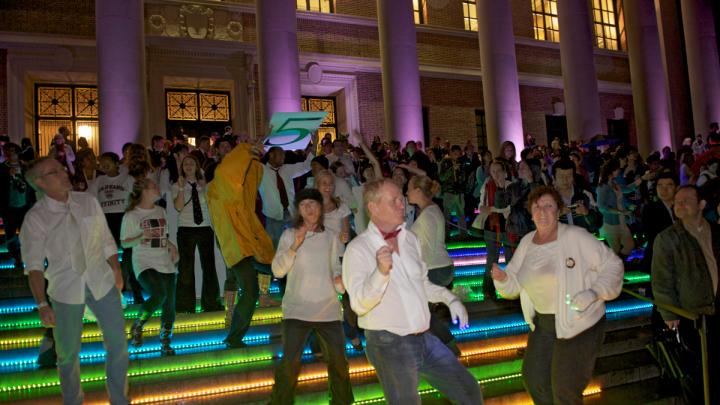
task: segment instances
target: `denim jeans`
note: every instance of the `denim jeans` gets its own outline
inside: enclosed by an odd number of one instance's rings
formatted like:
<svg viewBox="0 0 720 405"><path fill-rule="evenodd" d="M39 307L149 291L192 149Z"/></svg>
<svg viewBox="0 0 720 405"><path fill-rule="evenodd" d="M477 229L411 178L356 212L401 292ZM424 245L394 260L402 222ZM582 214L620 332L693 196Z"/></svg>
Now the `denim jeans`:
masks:
<svg viewBox="0 0 720 405"><path fill-rule="evenodd" d="M483 291L485 294L485 298L495 299L495 289L491 275L491 271L493 263L498 263L500 247L504 247L505 263L509 263L512 257L512 251L507 236L505 232L497 233L492 231L484 230L484 240L486 244L487 253L486 260L485 271L483 279Z"/></svg>
<svg viewBox="0 0 720 405"><path fill-rule="evenodd" d="M272 241L274 249L277 249L280 238L283 232L289 225L292 218L287 210L285 210L283 216L283 220L278 220L273 218L267 217L265 219L265 229Z"/></svg>
<svg viewBox="0 0 720 405"><path fill-rule="evenodd" d="M106 385L111 405L129 404L127 375L128 365L128 354L122 307L118 291L113 287L106 295L99 300L94 299L89 289L86 288L86 303L95 315L101 330L106 351L105 369L107 378ZM57 366L60 380L64 405L82 405L84 396L80 382L79 354L81 346L84 304L66 304L52 300L52 305L56 318L56 324L54 333L57 355Z"/></svg>
<svg viewBox="0 0 720 405"><path fill-rule="evenodd" d="M255 261L253 257L247 257L231 267L227 269L228 280L226 284L226 291L230 291L227 286L232 286L239 290L237 301L232 317L228 335L224 342L234 345L238 345L242 343L242 339L248 331L259 295L259 289L257 275L254 265Z"/></svg>
<svg viewBox="0 0 720 405"><path fill-rule="evenodd" d="M593 326L574 337L569 339L557 339L555 329L555 315L537 314L534 319L535 330L529 334L527 346L524 357L522 370L525 386L535 404L583 404L582 394L591 378L596 358L604 340L605 321L604 317Z"/></svg>
<svg viewBox="0 0 720 405"><path fill-rule="evenodd" d="M454 403L478 405L484 403L478 382L447 347L434 335L427 332L416 335L400 336L387 331L366 330L366 354L370 362L375 368L383 389L387 403L391 405L421 404L418 392L419 378L423 377L426 381Z"/></svg>
<svg viewBox="0 0 720 405"><path fill-rule="evenodd" d="M176 274L161 273L153 269L148 269L139 274L138 280L144 289L149 292L150 296L141 306L140 317L144 311L150 317L158 308L162 307L161 321L163 326L167 326L171 328L174 323L175 318Z"/></svg>
<svg viewBox="0 0 720 405"><path fill-rule="evenodd" d="M276 405L293 404L298 377L301 367L301 358L306 341L311 331L315 332L327 360L329 389L330 397L328 403L335 405L351 404L354 400L349 374L348 362L345 356L345 341L341 321L327 322L312 322L293 319L284 319L282 323L283 357L275 371L275 379L270 404Z"/></svg>
<svg viewBox="0 0 720 405"><path fill-rule="evenodd" d="M196 246L199 251L202 273L201 308L205 311L220 310L219 285L215 264L214 242L215 238L212 228L208 227L178 227L177 237L179 258L178 267L177 298L176 303L178 312L195 312L196 295L195 284L195 256Z"/></svg>

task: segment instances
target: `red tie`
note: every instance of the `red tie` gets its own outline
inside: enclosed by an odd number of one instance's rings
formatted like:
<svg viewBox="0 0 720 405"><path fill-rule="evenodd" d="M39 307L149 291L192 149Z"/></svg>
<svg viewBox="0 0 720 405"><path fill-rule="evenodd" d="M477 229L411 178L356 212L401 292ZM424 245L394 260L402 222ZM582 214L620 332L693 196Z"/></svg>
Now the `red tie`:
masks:
<svg viewBox="0 0 720 405"><path fill-rule="evenodd" d="M388 241L388 245L391 249L393 251L399 254L399 246L398 242L397 237L400 232L402 228L402 227L388 233L384 233L381 229L380 232L383 237L385 241Z"/></svg>
<svg viewBox="0 0 720 405"><path fill-rule="evenodd" d="M384 232L381 230L379 230L385 241L386 240L396 238L400 232L402 228L399 228L395 230L388 233Z"/></svg>
<svg viewBox="0 0 720 405"><path fill-rule="evenodd" d="M284 210L288 208L289 204L288 196L287 191L285 187L284 182L279 172L279 168L274 170L276 174L276 181L282 206Z"/></svg>

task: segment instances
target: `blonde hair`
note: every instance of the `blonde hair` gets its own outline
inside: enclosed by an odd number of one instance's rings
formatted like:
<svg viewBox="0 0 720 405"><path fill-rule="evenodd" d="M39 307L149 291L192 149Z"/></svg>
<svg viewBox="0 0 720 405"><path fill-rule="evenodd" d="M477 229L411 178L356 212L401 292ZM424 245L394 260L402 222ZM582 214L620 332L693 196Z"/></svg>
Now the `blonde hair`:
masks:
<svg viewBox="0 0 720 405"><path fill-rule="evenodd" d="M336 186L334 184L336 176L328 169L324 169L319 171L314 175L315 181L315 188L319 190L319 184L321 179L326 177L330 178L333 185L333 193ZM339 198L332 196L329 198L335 203L338 208L341 202Z"/></svg>
<svg viewBox="0 0 720 405"><path fill-rule="evenodd" d="M427 176L421 175L423 176L417 175L410 178L410 185L414 188L418 188L426 197L431 198L439 193L441 189L441 185L436 181L431 179Z"/></svg>
<svg viewBox="0 0 720 405"><path fill-rule="evenodd" d="M152 181L152 180L145 178L141 178L139 179L135 179L131 193L129 194L127 207L126 208L126 212L132 211L134 209L141 203L143 191L147 188L148 183Z"/></svg>

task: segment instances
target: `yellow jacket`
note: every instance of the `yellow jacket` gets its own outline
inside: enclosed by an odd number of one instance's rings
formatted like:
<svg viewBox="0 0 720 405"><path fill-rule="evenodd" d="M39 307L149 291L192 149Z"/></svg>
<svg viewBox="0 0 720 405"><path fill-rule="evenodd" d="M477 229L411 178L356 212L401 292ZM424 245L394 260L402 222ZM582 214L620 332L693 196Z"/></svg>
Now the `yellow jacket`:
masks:
<svg viewBox="0 0 720 405"><path fill-rule="evenodd" d="M251 153L251 145L243 143L234 148L222 161L217 167L213 181L209 183L207 197L209 209L218 242L227 266L231 267L246 257L254 256L256 261L266 264L271 264L274 254L272 242L255 212L256 197L263 172L263 166L257 158Z"/></svg>

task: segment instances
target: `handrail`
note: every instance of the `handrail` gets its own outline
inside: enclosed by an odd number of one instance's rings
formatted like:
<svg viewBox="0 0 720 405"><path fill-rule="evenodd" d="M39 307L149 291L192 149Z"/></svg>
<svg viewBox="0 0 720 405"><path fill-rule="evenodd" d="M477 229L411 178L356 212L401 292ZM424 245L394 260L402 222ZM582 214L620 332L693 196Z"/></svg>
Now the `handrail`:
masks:
<svg viewBox="0 0 720 405"><path fill-rule="evenodd" d="M701 353L704 403L706 405L710 405L709 372L709 365L707 339L707 330L706 319L704 315L695 313L666 303L656 301L623 287L622 291L638 299L651 303L657 307L675 314L687 319L694 321L700 338L701 348ZM698 318L701 321L698 323Z"/></svg>
<svg viewBox="0 0 720 405"><path fill-rule="evenodd" d="M696 321L700 318L700 314L697 314L691 311L674 306L673 305L651 299L626 288L622 288L622 291L638 299L651 303L659 308L673 313L689 320Z"/></svg>

